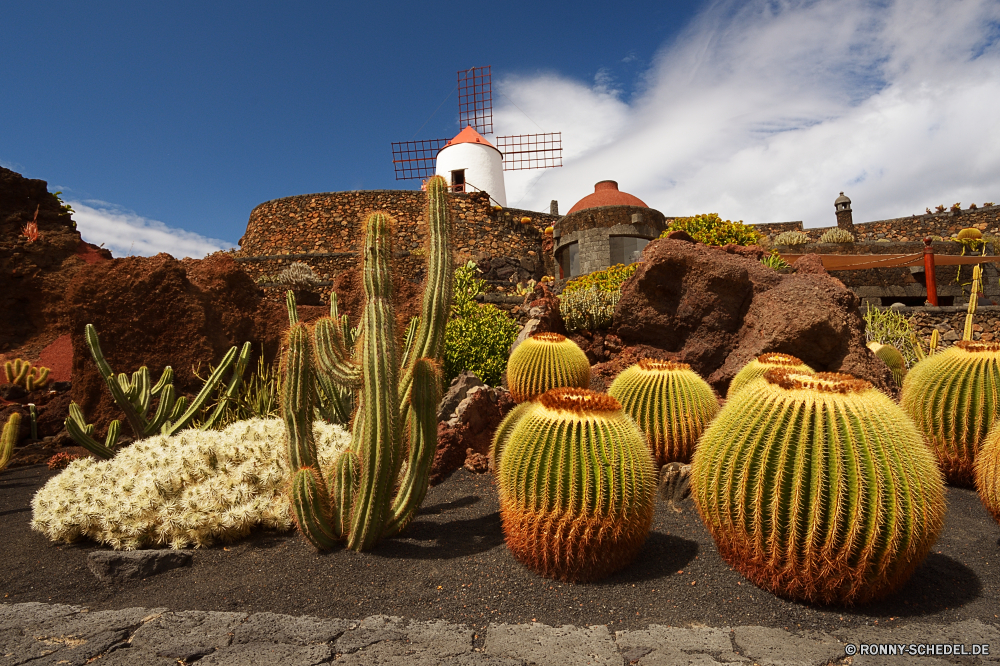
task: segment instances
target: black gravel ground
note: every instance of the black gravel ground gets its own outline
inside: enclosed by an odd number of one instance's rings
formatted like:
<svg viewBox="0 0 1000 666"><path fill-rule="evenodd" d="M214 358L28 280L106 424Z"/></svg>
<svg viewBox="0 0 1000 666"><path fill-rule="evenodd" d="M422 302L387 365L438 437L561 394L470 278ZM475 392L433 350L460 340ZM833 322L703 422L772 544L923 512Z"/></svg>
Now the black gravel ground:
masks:
<svg viewBox="0 0 1000 666"><path fill-rule="evenodd" d="M132 584L103 584L87 568L87 553L100 547L93 543L55 544L29 528L31 496L54 474L43 465L0 471L0 591L4 601L80 604L96 610L136 607L215 611L268 612L354 619L376 614L398 615L419 620L442 619L480 629L491 622L589 625L606 624L613 630L641 628L650 624L726 626L745 625L825 630L869 624L884 626L917 622L945 623L974 618L992 624L1000 623L1000 527L989 517L972 490L948 489L949 510L942 537L902 592L874 605L852 609L815 607L783 600L753 586L722 561L689 499L680 513L659 502L652 532L637 562L607 580L587 585L561 584L541 578L522 567L506 550L501 532L496 489L492 477L460 471L428 493L421 513L400 537L385 541L369 554L340 550L318 553L297 533L260 532L244 542L195 551L193 566L160 574Z"/></svg>

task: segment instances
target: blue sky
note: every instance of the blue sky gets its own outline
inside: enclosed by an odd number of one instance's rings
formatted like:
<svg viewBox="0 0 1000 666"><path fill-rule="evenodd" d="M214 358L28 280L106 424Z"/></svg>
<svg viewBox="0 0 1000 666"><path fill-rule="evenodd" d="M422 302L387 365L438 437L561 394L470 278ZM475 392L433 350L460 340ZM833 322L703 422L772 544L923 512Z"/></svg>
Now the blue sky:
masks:
<svg viewBox="0 0 1000 666"><path fill-rule="evenodd" d="M233 245L243 232L251 209L265 200L298 194L356 189L412 189L417 181L395 181L391 161L391 141L452 136L458 131L456 70L479 65L493 65L496 133L563 131L564 168L508 174L508 203L542 211L556 198L564 211L606 177L670 216L710 212L750 222L804 220L808 227L834 224L832 201L842 189L853 199L856 221L917 213L939 204L1000 201L1000 0L722 0L713 2L631 2L622 10L608 3L466 2L459 5L399 3L4 3L0 32L0 164L63 191L87 240L110 247L116 255L156 253L196 256Z"/></svg>

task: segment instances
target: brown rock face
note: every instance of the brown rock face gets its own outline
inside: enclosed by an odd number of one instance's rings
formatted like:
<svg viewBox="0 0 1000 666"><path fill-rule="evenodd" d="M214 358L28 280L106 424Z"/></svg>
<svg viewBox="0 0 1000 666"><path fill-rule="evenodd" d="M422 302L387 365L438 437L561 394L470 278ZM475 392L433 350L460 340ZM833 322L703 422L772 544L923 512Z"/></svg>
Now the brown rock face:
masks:
<svg viewBox="0 0 1000 666"><path fill-rule="evenodd" d="M458 468L465 466L471 471L480 472L487 471L483 464L487 456L495 430L506 414L515 406L507 390L477 387L469 391L469 396L460 403L455 418L438 423L438 442L429 482L433 486L443 481Z"/></svg>
<svg viewBox="0 0 1000 666"><path fill-rule="evenodd" d="M723 396L732 378L743 365L764 352L784 352L798 357L818 371L846 372L869 381L892 396L897 392L888 370L865 346L864 325L855 294L824 271L781 275L761 265L753 254L746 256L711 247L670 239L652 241L644 250L643 261L633 277L624 284L612 329L627 346L645 345L676 354L676 359L689 364Z"/></svg>
<svg viewBox="0 0 1000 666"><path fill-rule="evenodd" d="M132 257L89 265L75 276L66 300L72 320L73 370L72 396L101 435L111 419L122 418L93 362L83 335L86 324L93 324L99 334L103 355L116 373L131 373L147 365L155 382L166 365L174 368L174 386L180 394L194 394L203 386L192 370L200 365L200 374L206 377L208 364L217 364L230 347L251 341L255 357L262 352L269 363L276 358L288 319L284 307L262 302L259 289L229 256L218 254L202 260L177 260L164 253L152 258ZM300 308L300 319L309 320L323 314L326 308Z"/></svg>

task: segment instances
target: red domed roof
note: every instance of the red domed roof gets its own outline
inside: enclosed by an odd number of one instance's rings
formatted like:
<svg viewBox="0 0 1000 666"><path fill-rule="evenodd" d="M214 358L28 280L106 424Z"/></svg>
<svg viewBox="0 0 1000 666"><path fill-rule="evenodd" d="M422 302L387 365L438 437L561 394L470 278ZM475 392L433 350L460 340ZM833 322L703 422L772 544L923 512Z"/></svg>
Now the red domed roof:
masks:
<svg viewBox="0 0 1000 666"><path fill-rule="evenodd" d="M617 182L612 180L604 180L595 184L595 191L581 199L569 210L568 214L591 208L605 206L636 206L648 208L647 204L633 195L619 191Z"/></svg>

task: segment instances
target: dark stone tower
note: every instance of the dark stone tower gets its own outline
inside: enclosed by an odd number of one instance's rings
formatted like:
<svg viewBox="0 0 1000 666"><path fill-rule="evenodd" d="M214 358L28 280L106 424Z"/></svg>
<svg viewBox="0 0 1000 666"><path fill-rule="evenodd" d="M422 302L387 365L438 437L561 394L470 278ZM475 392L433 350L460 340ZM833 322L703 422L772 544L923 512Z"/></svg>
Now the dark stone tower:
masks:
<svg viewBox="0 0 1000 666"><path fill-rule="evenodd" d="M851 205L851 200L843 194L845 193L840 191L840 195L835 201L835 206L837 222L838 227L847 231L856 236L853 221Z"/></svg>

